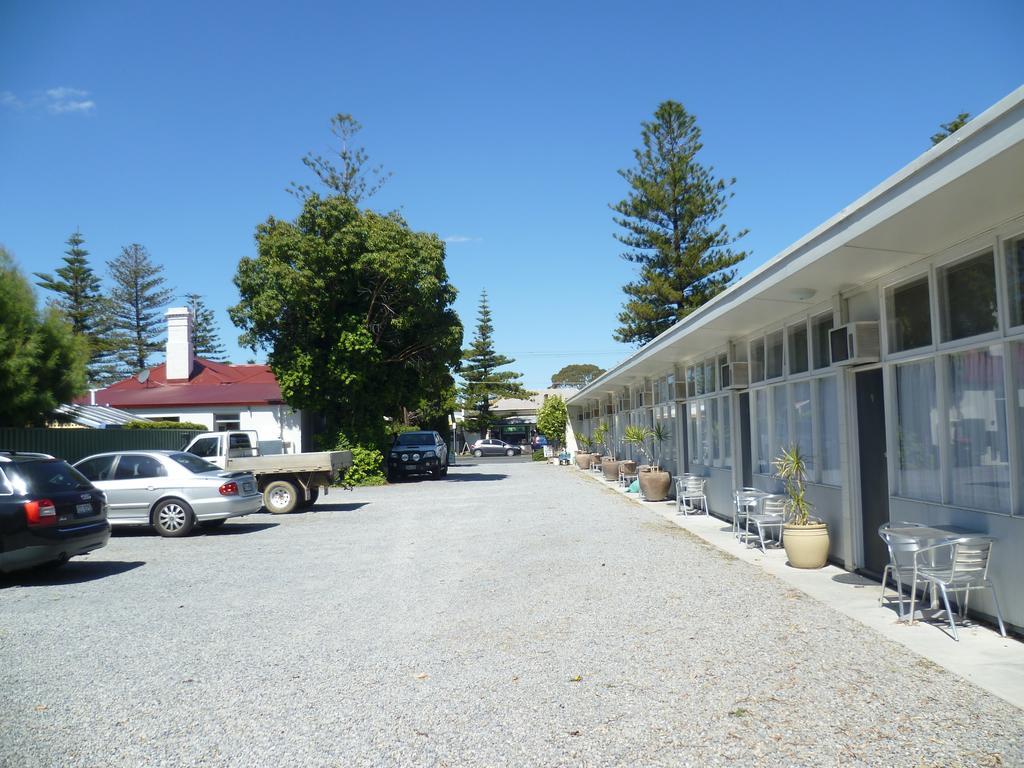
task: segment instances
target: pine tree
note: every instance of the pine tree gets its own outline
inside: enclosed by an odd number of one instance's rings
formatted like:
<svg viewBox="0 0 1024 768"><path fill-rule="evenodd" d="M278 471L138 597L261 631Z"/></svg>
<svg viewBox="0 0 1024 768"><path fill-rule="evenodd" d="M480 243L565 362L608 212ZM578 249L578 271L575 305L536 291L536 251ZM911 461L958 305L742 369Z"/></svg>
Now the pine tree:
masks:
<svg viewBox="0 0 1024 768"><path fill-rule="evenodd" d="M513 363L514 359L496 353L493 344L493 328L486 290L481 293L478 314L478 322L473 340L469 348L463 350L463 362L459 372L464 382L461 388L463 406L467 414L467 429L484 435L496 419L490 411L494 401L504 397L526 397L530 394L519 381L521 374L515 372L496 370Z"/></svg>
<svg viewBox="0 0 1024 768"><path fill-rule="evenodd" d="M100 280L95 274L87 258L89 252L82 247L85 241L77 229L68 239L63 264L53 274L36 272L37 285L57 294L54 304L70 325L74 334L83 338L89 349L89 362L87 366L87 377L91 384L101 386L111 383L117 377L111 369L111 355L113 351L110 342L109 313L106 300L102 294Z"/></svg>
<svg viewBox="0 0 1024 768"><path fill-rule="evenodd" d="M119 338L118 359L128 375L145 369L150 354L161 349L160 335L164 328L164 319L159 310L167 305L174 291L164 287L163 267L152 262L146 249L138 243L123 247L118 257L106 263L114 285L109 299L113 332Z"/></svg>
<svg viewBox="0 0 1024 768"><path fill-rule="evenodd" d="M695 117L676 101L664 101L656 110L653 121L642 123L642 148L634 150L635 168L618 171L632 189L627 198L611 207L618 215L614 221L627 231L615 237L629 248L621 257L640 266L639 280L622 287L628 298L618 318L620 325L613 337L619 341L643 345L725 289L737 273L731 268L747 256L746 252L732 250L731 245L746 234L745 230L732 237L720 221L731 193L726 192L736 181L715 178L713 168L703 166L696 157L703 146Z"/></svg>
<svg viewBox="0 0 1024 768"><path fill-rule="evenodd" d="M224 362L227 358L227 354L220 340L214 311L207 307L201 295L194 293L188 293L185 297L192 312L193 320L192 342L194 355L216 362Z"/></svg>
<svg viewBox="0 0 1024 768"><path fill-rule="evenodd" d="M957 115L950 123L940 124L940 131L934 134L930 138L933 147L955 132L966 125L971 119L970 113L962 112Z"/></svg>

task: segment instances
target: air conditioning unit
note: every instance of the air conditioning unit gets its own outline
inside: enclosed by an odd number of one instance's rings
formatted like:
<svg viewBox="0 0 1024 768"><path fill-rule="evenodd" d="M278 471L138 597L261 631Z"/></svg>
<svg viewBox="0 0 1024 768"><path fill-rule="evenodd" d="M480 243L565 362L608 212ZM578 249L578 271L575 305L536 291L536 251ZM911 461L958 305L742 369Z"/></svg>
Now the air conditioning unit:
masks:
<svg viewBox="0 0 1024 768"><path fill-rule="evenodd" d="M678 381L674 383L674 399L678 401L687 399L687 389L685 381Z"/></svg>
<svg viewBox="0 0 1024 768"><path fill-rule="evenodd" d="M720 384L722 389L740 390L748 388L749 382L748 363L744 362L733 362L720 366Z"/></svg>
<svg viewBox="0 0 1024 768"><path fill-rule="evenodd" d="M846 324L830 330L829 335L831 364L845 366L876 362L880 359L879 323L875 321L860 321Z"/></svg>

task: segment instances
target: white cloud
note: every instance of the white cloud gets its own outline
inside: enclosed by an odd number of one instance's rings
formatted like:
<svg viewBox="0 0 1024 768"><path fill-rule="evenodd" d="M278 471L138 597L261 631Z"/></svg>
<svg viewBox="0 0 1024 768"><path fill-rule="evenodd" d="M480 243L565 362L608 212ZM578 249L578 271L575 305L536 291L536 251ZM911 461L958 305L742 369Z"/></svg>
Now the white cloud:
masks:
<svg viewBox="0 0 1024 768"><path fill-rule="evenodd" d="M449 235L441 239L446 243L453 244L473 242L480 242L483 238L461 235Z"/></svg>
<svg viewBox="0 0 1024 768"><path fill-rule="evenodd" d="M81 89L60 86L35 95L25 100L14 93L9 91L0 91L0 107L5 107L13 109L43 109L52 114L79 113L88 113L95 109L97 103L89 97L89 92Z"/></svg>
<svg viewBox="0 0 1024 768"><path fill-rule="evenodd" d="M90 92L70 87L63 86L46 90L47 110L54 114L81 112L89 112L95 108L95 102L87 98Z"/></svg>

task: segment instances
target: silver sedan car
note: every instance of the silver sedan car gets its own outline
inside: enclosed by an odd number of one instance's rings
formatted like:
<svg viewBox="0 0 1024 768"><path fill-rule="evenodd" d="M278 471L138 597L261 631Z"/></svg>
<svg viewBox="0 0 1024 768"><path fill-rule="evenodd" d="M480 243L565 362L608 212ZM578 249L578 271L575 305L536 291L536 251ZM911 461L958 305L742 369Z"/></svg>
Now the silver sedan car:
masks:
<svg viewBox="0 0 1024 768"><path fill-rule="evenodd" d="M109 507L108 520L112 526L129 525L152 525L161 536L178 537L187 535L196 524L207 530L222 525L227 519L256 512L262 506L262 497L253 474L244 472L225 471L193 454L174 451L142 450L97 454L81 460L73 466L106 494Z"/></svg>

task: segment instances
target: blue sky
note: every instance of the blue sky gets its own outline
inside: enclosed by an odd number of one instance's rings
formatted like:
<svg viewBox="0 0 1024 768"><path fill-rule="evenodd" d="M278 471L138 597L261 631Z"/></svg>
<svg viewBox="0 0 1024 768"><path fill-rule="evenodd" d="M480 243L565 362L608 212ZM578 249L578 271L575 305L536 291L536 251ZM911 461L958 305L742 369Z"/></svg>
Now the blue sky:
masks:
<svg viewBox="0 0 1024 768"><path fill-rule="evenodd" d="M737 180L726 220L732 229L748 228L746 273L929 148L929 135L962 110L977 114L1024 82L1024 2L690 3L674 2L478 3L87 3L0 3L0 240L28 272L59 267L66 236L80 226L97 272L127 243L144 243L178 293L199 292L217 312L222 337L236 361L245 361L225 308L238 300L232 280L239 257L254 254L254 227L269 215L292 218L299 203L285 190L290 181L311 180L300 159L306 152L330 150L329 116L350 112L363 123L362 144L394 176L369 205L380 210L399 209L413 227L448 238L448 266L469 340L482 287L490 294L498 351L516 358L528 386L545 386L554 370L574 361L610 366L631 351L610 339L633 267L621 259L609 205L627 194L617 170L631 164L641 125L663 99L677 99L696 115L704 134L703 161Z"/></svg>

